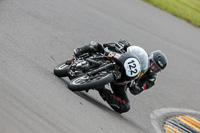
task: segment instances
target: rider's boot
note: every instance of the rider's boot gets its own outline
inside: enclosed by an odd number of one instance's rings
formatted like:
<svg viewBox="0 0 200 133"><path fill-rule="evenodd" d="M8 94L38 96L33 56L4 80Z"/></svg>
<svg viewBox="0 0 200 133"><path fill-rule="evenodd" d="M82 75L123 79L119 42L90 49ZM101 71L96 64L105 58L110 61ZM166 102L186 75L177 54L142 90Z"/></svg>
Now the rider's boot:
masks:
<svg viewBox="0 0 200 133"><path fill-rule="evenodd" d="M74 49L74 54L77 58L78 57L83 54L85 53L100 52L101 52L103 48L102 45L93 41L92 41L89 43L90 44L79 48Z"/></svg>

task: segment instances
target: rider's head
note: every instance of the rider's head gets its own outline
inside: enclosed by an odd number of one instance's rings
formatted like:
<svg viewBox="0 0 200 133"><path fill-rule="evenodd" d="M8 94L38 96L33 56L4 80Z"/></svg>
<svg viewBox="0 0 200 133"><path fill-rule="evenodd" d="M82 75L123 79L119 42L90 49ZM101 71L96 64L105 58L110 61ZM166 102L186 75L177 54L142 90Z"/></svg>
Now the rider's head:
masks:
<svg viewBox="0 0 200 133"><path fill-rule="evenodd" d="M155 50L157 51L152 51L154 52L150 53L149 57L150 63L150 68L152 72L157 73L164 69L165 69L166 66L168 62L167 58L164 53L163 53L159 50Z"/></svg>

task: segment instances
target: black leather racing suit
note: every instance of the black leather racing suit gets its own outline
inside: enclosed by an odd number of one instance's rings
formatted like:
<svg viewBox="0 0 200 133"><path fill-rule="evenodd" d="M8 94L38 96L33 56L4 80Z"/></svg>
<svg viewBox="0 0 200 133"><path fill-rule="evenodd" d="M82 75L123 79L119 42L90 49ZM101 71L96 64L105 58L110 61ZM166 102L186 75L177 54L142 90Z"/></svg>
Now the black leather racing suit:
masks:
<svg viewBox="0 0 200 133"><path fill-rule="evenodd" d="M117 112L120 113L124 113L130 110L130 102L128 98L127 92L127 88L129 88L130 92L134 95L136 95L140 93L144 90L151 88L155 83L156 79L156 73L155 75L152 71L151 73L150 67L147 72L139 79L136 82L136 84L132 85L130 83L122 85L114 84L116 83L111 83L111 86L112 92L104 87L105 88L99 89L99 93L102 98ZM118 52L114 50L114 44L112 43L108 43L110 44L105 44L102 46L107 47L111 50L115 52ZM125 51L127 48L128 47L125 47Z"/></svg>
<svg viewBox="0 0 200 133"><path fill-rule="evenodd" d="M150 70L148 70L143 76L143 77L138 80L138 83L139 84L130 86L130 82L129 84L119 85L112 83L111 84L111 88L113 92L112 92L104 87L105 88L99 89L99 93L103 100L107 101L107 102L116 112L120 113L124 113L130 110L130 102L128 98L127 92L127 88L129 88L130 92L134 95L136 95L140 93L144 90L151 88L155 83L156 78L155 75L150 72Z"/></svg>
<svg viewBox="0 0 200 133"><path fill-rule="evenodd" d="M128 98L127 92L127 88L129 88L130 92L134 95L136 95L140 93L144 90L151 88L155 83L156 79L156 73L155 75L152 71L151 73L150 67L147 72L139 79L136 82L136 84L132 85L130 83L126 84L120 84L120 85L116 83L111 83L111 86L112 92L104 87L98 89L100 95L110 106L112 108L117 112L120 113L124 113L130 110L130 102ZM103 44L103 48L108 47L108 49L114 52L118 52L115 49L115 43L106 43L108 44ZM127 48L127 47L131 46L128 42L124 41L123 43L123 41L119 43L122 45L124 45L124 49L126 52ZM88 46L84 46L86 47L82 47L82 51L84 48L85 51L90 52ZM102 44L97 44L100 45ZM101 51L102 53L102 50Z"/></svg>

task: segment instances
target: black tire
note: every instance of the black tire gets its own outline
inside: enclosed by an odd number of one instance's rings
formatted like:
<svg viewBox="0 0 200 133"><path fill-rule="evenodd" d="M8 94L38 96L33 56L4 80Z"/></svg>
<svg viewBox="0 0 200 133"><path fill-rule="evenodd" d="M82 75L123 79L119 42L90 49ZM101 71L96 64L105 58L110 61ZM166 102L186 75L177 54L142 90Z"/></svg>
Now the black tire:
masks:
<svg viewBox="0 0 200 133"><path fill-rule="evenodd" d="M64 62L60 64L54 68L54 74L59 77L65 77L69 75L68 73L69 71L69 65L65 64L67 62Z"/></svg>
<svg viewBox="0 0 200 133"><path fill-rule="evenodd" d="M73 91L81 91L85 90L92 89L102 86L111 82L114 81L114 77L113 73L102 73L98 74L95 76L91 76L93 77L86 75L84 75L76 78L70 81L68 87L70 89Z"/></svg>

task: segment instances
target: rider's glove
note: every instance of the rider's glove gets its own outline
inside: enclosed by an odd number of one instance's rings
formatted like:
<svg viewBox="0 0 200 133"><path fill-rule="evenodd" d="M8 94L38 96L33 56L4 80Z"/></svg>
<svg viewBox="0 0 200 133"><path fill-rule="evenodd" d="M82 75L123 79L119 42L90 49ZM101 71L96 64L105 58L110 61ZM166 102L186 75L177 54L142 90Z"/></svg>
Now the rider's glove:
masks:
<svg viewBox="0 0 200 133"><path fill-rule="evenodd" d="M139 87L140 86L135 85L129 88L131 93L134 95L136 95L142 92L144 89Z"/></svg>

